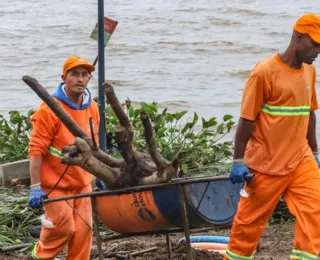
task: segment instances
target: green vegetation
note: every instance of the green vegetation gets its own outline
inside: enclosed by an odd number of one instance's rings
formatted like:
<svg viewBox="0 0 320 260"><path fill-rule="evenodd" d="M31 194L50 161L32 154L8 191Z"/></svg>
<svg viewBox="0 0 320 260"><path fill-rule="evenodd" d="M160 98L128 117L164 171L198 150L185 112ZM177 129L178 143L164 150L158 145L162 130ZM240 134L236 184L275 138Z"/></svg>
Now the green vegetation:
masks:
<svg viewBox="0 0 320 260"><path fill-rule="evenodd" d="M217 175L224 173L228 166L227 161L232 156L232 142L228 141L221 141L230 131L234 124L233 119L231 115L225 115L222 122L218 122L215 117L208 119L203 118L199 119L197 113L193 113L193 116L189 119L187 110L174 113L167 112L167 108L160 112L156 103L148 104L142 101L139 108L133 108L129 101L122 106L126 110L134 130L134 144L137 150L142 151L146 150L145 138L143 136L143 128L139 116L141 109L144 109L148 114L152 122L155 136L156 144L160 153L170 161L178 154L181 169L185 174L192 173L213 173ZM5 119L4 116L0 115L0 164L2 164L28 158L28 145L30 138L31 125L30 118L34 111L30 110L26 116L22 115L17 111L11 111L9 119ZM118 124L118 120L110 107L106 108L106 128L109 133L113 133L113 129ZM112 155L119 156L117 153Z"/></svg>
<svg viewBox="0 0 320 260"><path fill-rule="evenodd" d="M0 188L0 249L8 247L18 244L30 243L31 244L22 248L15 253L22 253L27 250L28 251L32 248L33 240L28 233L28 229L32 226L40 225L40 221L39 216L43 214L43 210L33 210L27 206L28 199L28 195L27 191L23 191L18 189Z"/></svg>
<svg viewBox="0 0 320 260"><path fill-rule="evenodd" d="M143 134L144 130L139 116L141 109L144 109L148 114L153 126L156 145L159 151L166 159L171 160L179 154L180 167L185 174L192 173L207 173L219 175L225 172L227 160L231 158L232 152L232 141L221 141L230 131L234 124L232 115L225 115L222 122L219 123L215 117L209 119L201 118L200 120L196 112L190 117L188 117L188 111L182 111L174 113L167 112L167 108L160 112L156 103L148 104L142 101L139 108L135 108L131 106L130 101L122 105L126 111L134 130L134 146L140 151L146 151L146 143ZM109 106L106 110L106 121L107 131L113 133L114 127L118 125L118 120L111 108ZM197 123L201 123L200 127Z"/></svg>
<svg viewBox="0 0 320 260"><path fill-rule="evenodd" d="M9 112L9 120L5 119L3 115L0 115L0 164L2 164L20 160L28 158L28 145L30 138L30 133L31 127L30 118L34 111L30 110L27 114L27 116L22 115L17 111L13 111Z"/></svg>

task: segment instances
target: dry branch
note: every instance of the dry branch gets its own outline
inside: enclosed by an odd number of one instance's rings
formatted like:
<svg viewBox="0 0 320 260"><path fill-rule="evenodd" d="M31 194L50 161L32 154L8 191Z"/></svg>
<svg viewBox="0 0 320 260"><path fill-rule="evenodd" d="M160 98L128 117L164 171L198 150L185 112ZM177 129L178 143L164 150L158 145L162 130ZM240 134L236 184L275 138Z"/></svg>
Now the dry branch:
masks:
<svg viewBox="0 0 320 260"><path fill-rule="evenodd" d="M179 169L176 159L173 164L166 160L157 150L155 142L151 123L146 112L142 110L140 117L144 128L147 147L149 153L135 151L133 144L133 138L134 134L132 126L128 117L122 108L115 94L112 86L106 83L103 85L106 97L108 102L112 108L120 123L115 129L115 138L118 144L122 145L122 154L123 160L116 159L99 149L95 143L93 137L90 138L72 119L60 106L58 102L37 82L37 80L28 76L24 76L23 81L33 89L38 95L51 109L55 114L76 138L73 144L65 146L62 151L63 155L62 163L78 166L89 172L104 181L110 189L124 188L134 186L167 182L176 177ZM91 133L92 131L92 120L90 119Z"/></svg>
<svg viewBox="0 0 320 260"><path fill-rule="evenodd" d="M146 142L149 153L151 157L155 163L158 169L158 170L163 169L169 164L162 156L157 150L157 149L153 135L153 131L150 120L147 114L143 109L140 114L141 119L143 126L145 130L145 134Z"/></svg>
<svg viewBox="0 0 320 260"><path fill-rule="evenodd" d="M112 157L107 154L98 148L94 150L93 142L91 138L84 133L84 132L69 116L60 106L55 100L40 84L37 80L29 76L23 76L22 80L33 89L40 98L45 102L61 121L65 124L68 129L75 137L79 137L87 142L87 143L92 150L93 155L100 161L112 167L121 167L124 163L124 161Z"/></svg>
<svg viewBox="0 0 320 260"><path fill-rule="evenodd" d="M89 146L82 138L76 137L73 145L64 147L63 151L63 156L62 163L78 166L91 173L94 173L94 175L104 181L107 185L113 184L115 180L119 178L120 174L120 168L112 168L107 165L102 163L93 156ZM75 154L70 154L70 152L74 152L76 146L78 152Z"/></svg>
<svg viewBox="0 0 320 260"><path fill-rule="evenodd" d="M134 153L133 146L133 137L134 135L132 127L128 117L127 116L123 110L114 92L114 91L113 87L109 84L105 82L103 85L106 98L118 119L121 126L116 128L115 131L116 141L121 144L122 144L123 149L122 156L128 165L134 163L133 158Z"/></svg>

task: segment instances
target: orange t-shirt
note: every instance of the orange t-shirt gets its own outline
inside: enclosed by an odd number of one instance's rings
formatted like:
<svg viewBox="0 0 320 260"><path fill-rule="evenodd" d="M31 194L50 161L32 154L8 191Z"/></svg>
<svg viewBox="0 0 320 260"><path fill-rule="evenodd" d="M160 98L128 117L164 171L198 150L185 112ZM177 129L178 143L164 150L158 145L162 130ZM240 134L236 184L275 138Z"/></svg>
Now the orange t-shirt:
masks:
<svg viewBox="0 0 320 260"><path fill-rule="evenodd" d="M313 65L304 64L300 70L293 69L285 65L276 54L258 63L251 72L245 87L242 100L241 113L242 118L250 120L254 120L253 131L245 152L245 160L249 168L266 174L279 175L285 175L295 170L298 165L314 158L311 149L308 144L307 135L310 111L318 110L318 105L315 86L316 78L316 71Z"/></svg>
<svg viewBox="0 0 320 260"><path fill-rule="evenodd" d="M42 103L37 111L33 115L31 119L33 128L31 134L31 139L29 145L29 158L35 158L41 156L43 157L42 165L41 168L40 181L42 187L52 188L57 182L64 171L67 165L61 163L61 158L59 158L59 152L61 152L62 148L73 143L75 138L61 121L45 103ZM91 136L89 120L91 116L94 124L94 130L97 143L99 138L97 137L100 118L97 104L93 100L90 106L82 110L76 110L72 109L67 105L55 98L55 99L64 110L85 133L89 136ZM66 173L56 188L65 189L74 189L81 188L91 183L92 179L92 175L81 168L77 166L70 166Z"/></svg>

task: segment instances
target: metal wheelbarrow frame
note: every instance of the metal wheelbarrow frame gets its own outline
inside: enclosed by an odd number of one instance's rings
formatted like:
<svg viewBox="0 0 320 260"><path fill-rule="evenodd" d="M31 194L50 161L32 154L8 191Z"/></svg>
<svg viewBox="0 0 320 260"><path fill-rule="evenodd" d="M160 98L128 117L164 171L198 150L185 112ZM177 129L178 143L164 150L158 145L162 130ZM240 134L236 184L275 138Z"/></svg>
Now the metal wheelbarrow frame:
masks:
<svg viewBox="0 0 320 260"><path fill-rule="evenodd" d="M167 243L168 255L168 259L172 259L172 251L170 237L169 233L175 233L184 232L187 252L189 260L194 260L191 252L190 233L190 229L193 229L213 226L219 228L229 227L232 223L240 197L239 193L244 184L231 184L227 176L215 176L213 177L194 177L174 179L167 183L132 187L123 189L101 191L97 191L70 196L66 196L43 200L44 204L53 202L87 197L91 197L93 215L94 231L99 253L99 259L104 259L101 245L101 241L107 241L135 236L158 234L165 234ZM160 225L160 227L143 230L119 232L109 227L113 222L101 215L102 208L99 215L99 205L107 205L102 200L114 197L128 196L137 193L151 192L161 215L164 215L165 219L169 220L169 225ZM108 228L120 234L119 235L105 236L101 237L98 225L98 216ZM171 205L169 202L169 208L175 207L173 211L166 209L168 199L166 193L171 199ZM144 215L138 209L137 214L144 219ZM178 213L181 219L177 218ZM247 176L248 179L253 176Z"/></svg>

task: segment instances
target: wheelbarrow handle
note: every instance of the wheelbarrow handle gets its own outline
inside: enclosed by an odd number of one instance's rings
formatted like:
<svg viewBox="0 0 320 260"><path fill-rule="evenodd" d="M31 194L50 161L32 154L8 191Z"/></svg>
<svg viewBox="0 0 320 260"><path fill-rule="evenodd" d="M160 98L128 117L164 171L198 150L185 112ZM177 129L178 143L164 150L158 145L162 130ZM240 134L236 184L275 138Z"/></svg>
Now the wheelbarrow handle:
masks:
<svg viewBox="0 0 320 260"><path fill-rule="evenodd" d="M253 179L255 175L251 173L250 174L246 174L244 177L245 181L249 182Z"/></svg>

